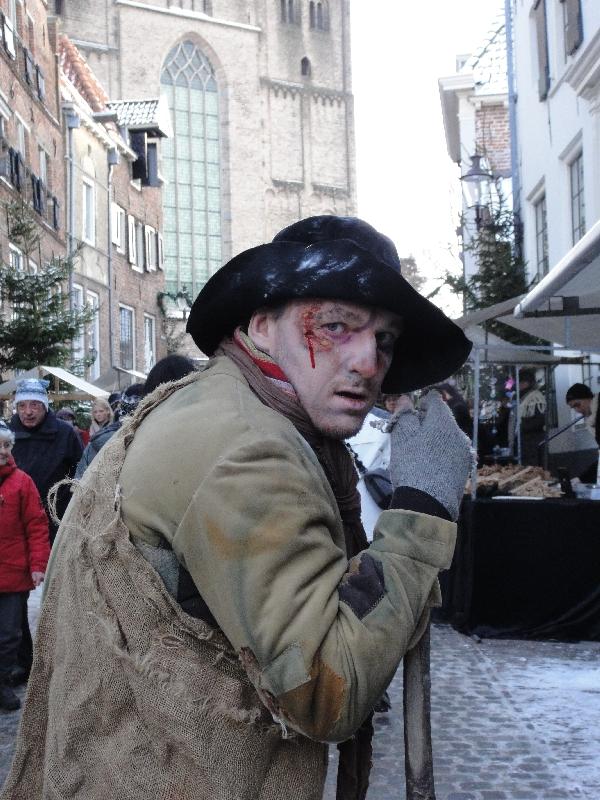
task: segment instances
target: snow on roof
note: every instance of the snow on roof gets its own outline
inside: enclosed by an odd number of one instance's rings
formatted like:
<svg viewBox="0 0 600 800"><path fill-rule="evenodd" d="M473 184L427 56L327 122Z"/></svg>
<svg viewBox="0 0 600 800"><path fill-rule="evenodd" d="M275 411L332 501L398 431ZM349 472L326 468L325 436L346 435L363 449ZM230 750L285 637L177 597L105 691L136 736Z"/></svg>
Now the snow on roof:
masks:
<svg viewBox="0 0 600 800"><path fill-rule="evenodd" d="M170 119L168 109L163 99L145 99L143 100L129 100L117 101L108 103L109 108L117 112L118 118L118 125L133 131L137 130L152 131L159 136L170 136Z"/></svg>
<svg viewBox="0 0 600 800"><path fill-rule="evenodd" d="M503 17L499 15L490 33L481 48L465 62L461 70L473 74L475 78L476 94L506 94L508 90L506 41L506 29Z"/></svg>

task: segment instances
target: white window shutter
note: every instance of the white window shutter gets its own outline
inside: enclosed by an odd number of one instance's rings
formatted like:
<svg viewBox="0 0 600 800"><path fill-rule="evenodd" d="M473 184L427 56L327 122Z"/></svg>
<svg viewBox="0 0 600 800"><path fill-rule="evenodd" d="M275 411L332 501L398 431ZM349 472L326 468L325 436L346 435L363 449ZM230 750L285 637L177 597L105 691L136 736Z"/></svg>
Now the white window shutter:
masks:
<svg viewBox="0 0 600 800"><path fill-rule="evenodd" d="M111 235L112 243L116 245L120 245L121 243L120 239L119 222L119 208L115 202L111 202Z"/></svg>
<svg viewBox="0 0 600 800"><path fill-rule="evenodd" d="M164 245L163 236L159 233L157 234L158 248L158 265L159 269L164 270Z"/></svg>
<svg viewBox="0 0 600 800"><path fill-rule="evenodd" d="M131 264L136 264L136 237L135 218L130 215L127 216L128 224L128 259Z"/></svg>

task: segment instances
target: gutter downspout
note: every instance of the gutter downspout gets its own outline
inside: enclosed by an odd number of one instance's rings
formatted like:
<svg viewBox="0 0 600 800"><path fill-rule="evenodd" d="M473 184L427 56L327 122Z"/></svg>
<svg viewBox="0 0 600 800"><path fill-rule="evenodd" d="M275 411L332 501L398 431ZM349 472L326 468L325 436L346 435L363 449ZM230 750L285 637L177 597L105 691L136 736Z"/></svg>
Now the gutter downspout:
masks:
<svg viewBox="0 0 600 800"><path fill-rule="evenodd" d="M521 210L521 194L518 147L517 110L517 96L515 82L513 27L512 0L505 0L505 21L507 56L508 101L509 105L509 121L511 148L511 173L513 214L515 225L515 249L517 257L522 257L523 242L522 237Z"/></svg>
<svg viewBox="0 0 600 800"><path fill-rule="evenodd" d="M116 148L110 148L107 154L107 260L108 298L108 306L109 318L108 322L110 367L113 368L115 364L114 353L113 324L113 268L112 245L112 168L119 163L119 156Z"/></svg>
<svg viewBox="0 0 600 800"><path fill-rule="evenodd" d="M67 258L72 259L76 249L74 232L75 228L74 177L73 146L73 130L80 126L80 118L75 109L71 106L64 106L64 117L67 130L67 151L66 155L68 176L68 204L67 223L68 227L67 232ZM72 313L73 310L73 271L71 268L69 280L69 308Z"/></svg>

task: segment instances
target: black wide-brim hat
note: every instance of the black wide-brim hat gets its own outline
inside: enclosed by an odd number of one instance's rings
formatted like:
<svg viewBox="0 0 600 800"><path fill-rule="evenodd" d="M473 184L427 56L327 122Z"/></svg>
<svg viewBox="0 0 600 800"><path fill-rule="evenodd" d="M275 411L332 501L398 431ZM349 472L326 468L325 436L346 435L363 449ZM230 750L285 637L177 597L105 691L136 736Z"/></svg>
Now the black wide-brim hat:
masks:
<svg viewBox="0 0 600 800"><path fill-rule="evenodd" d="M418 389L441 381L456 372L467 359L472 345L461 330L442 311L416 291L400 274L400 264L394 243L361 220L349 217L319 216L305 219L281 231L271 243L252 248L237 255L212 276L194 301L187 323L187 329L197 346L211 357L223 338L232 334L237 326L247 324L255 311L261 308L278 306L292 300L315 298L344 301L390 311L403 318L402 332L396 344L391 364L382 385L383 393L400 393Z"/></svg>

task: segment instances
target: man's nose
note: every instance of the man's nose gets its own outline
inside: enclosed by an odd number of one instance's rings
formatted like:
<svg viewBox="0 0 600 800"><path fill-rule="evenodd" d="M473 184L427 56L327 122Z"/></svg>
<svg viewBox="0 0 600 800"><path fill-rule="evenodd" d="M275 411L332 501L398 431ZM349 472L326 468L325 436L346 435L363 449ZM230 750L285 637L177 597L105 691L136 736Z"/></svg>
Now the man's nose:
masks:
<svg viewBox="0 0 600 800"><path fill-rule="evenodd" d="M349 361L349 367L351 371L358 374L365 379L373 378L378 372L378 354L377 343L374 335L366 333L357 337L353 345Z"/></svg>

